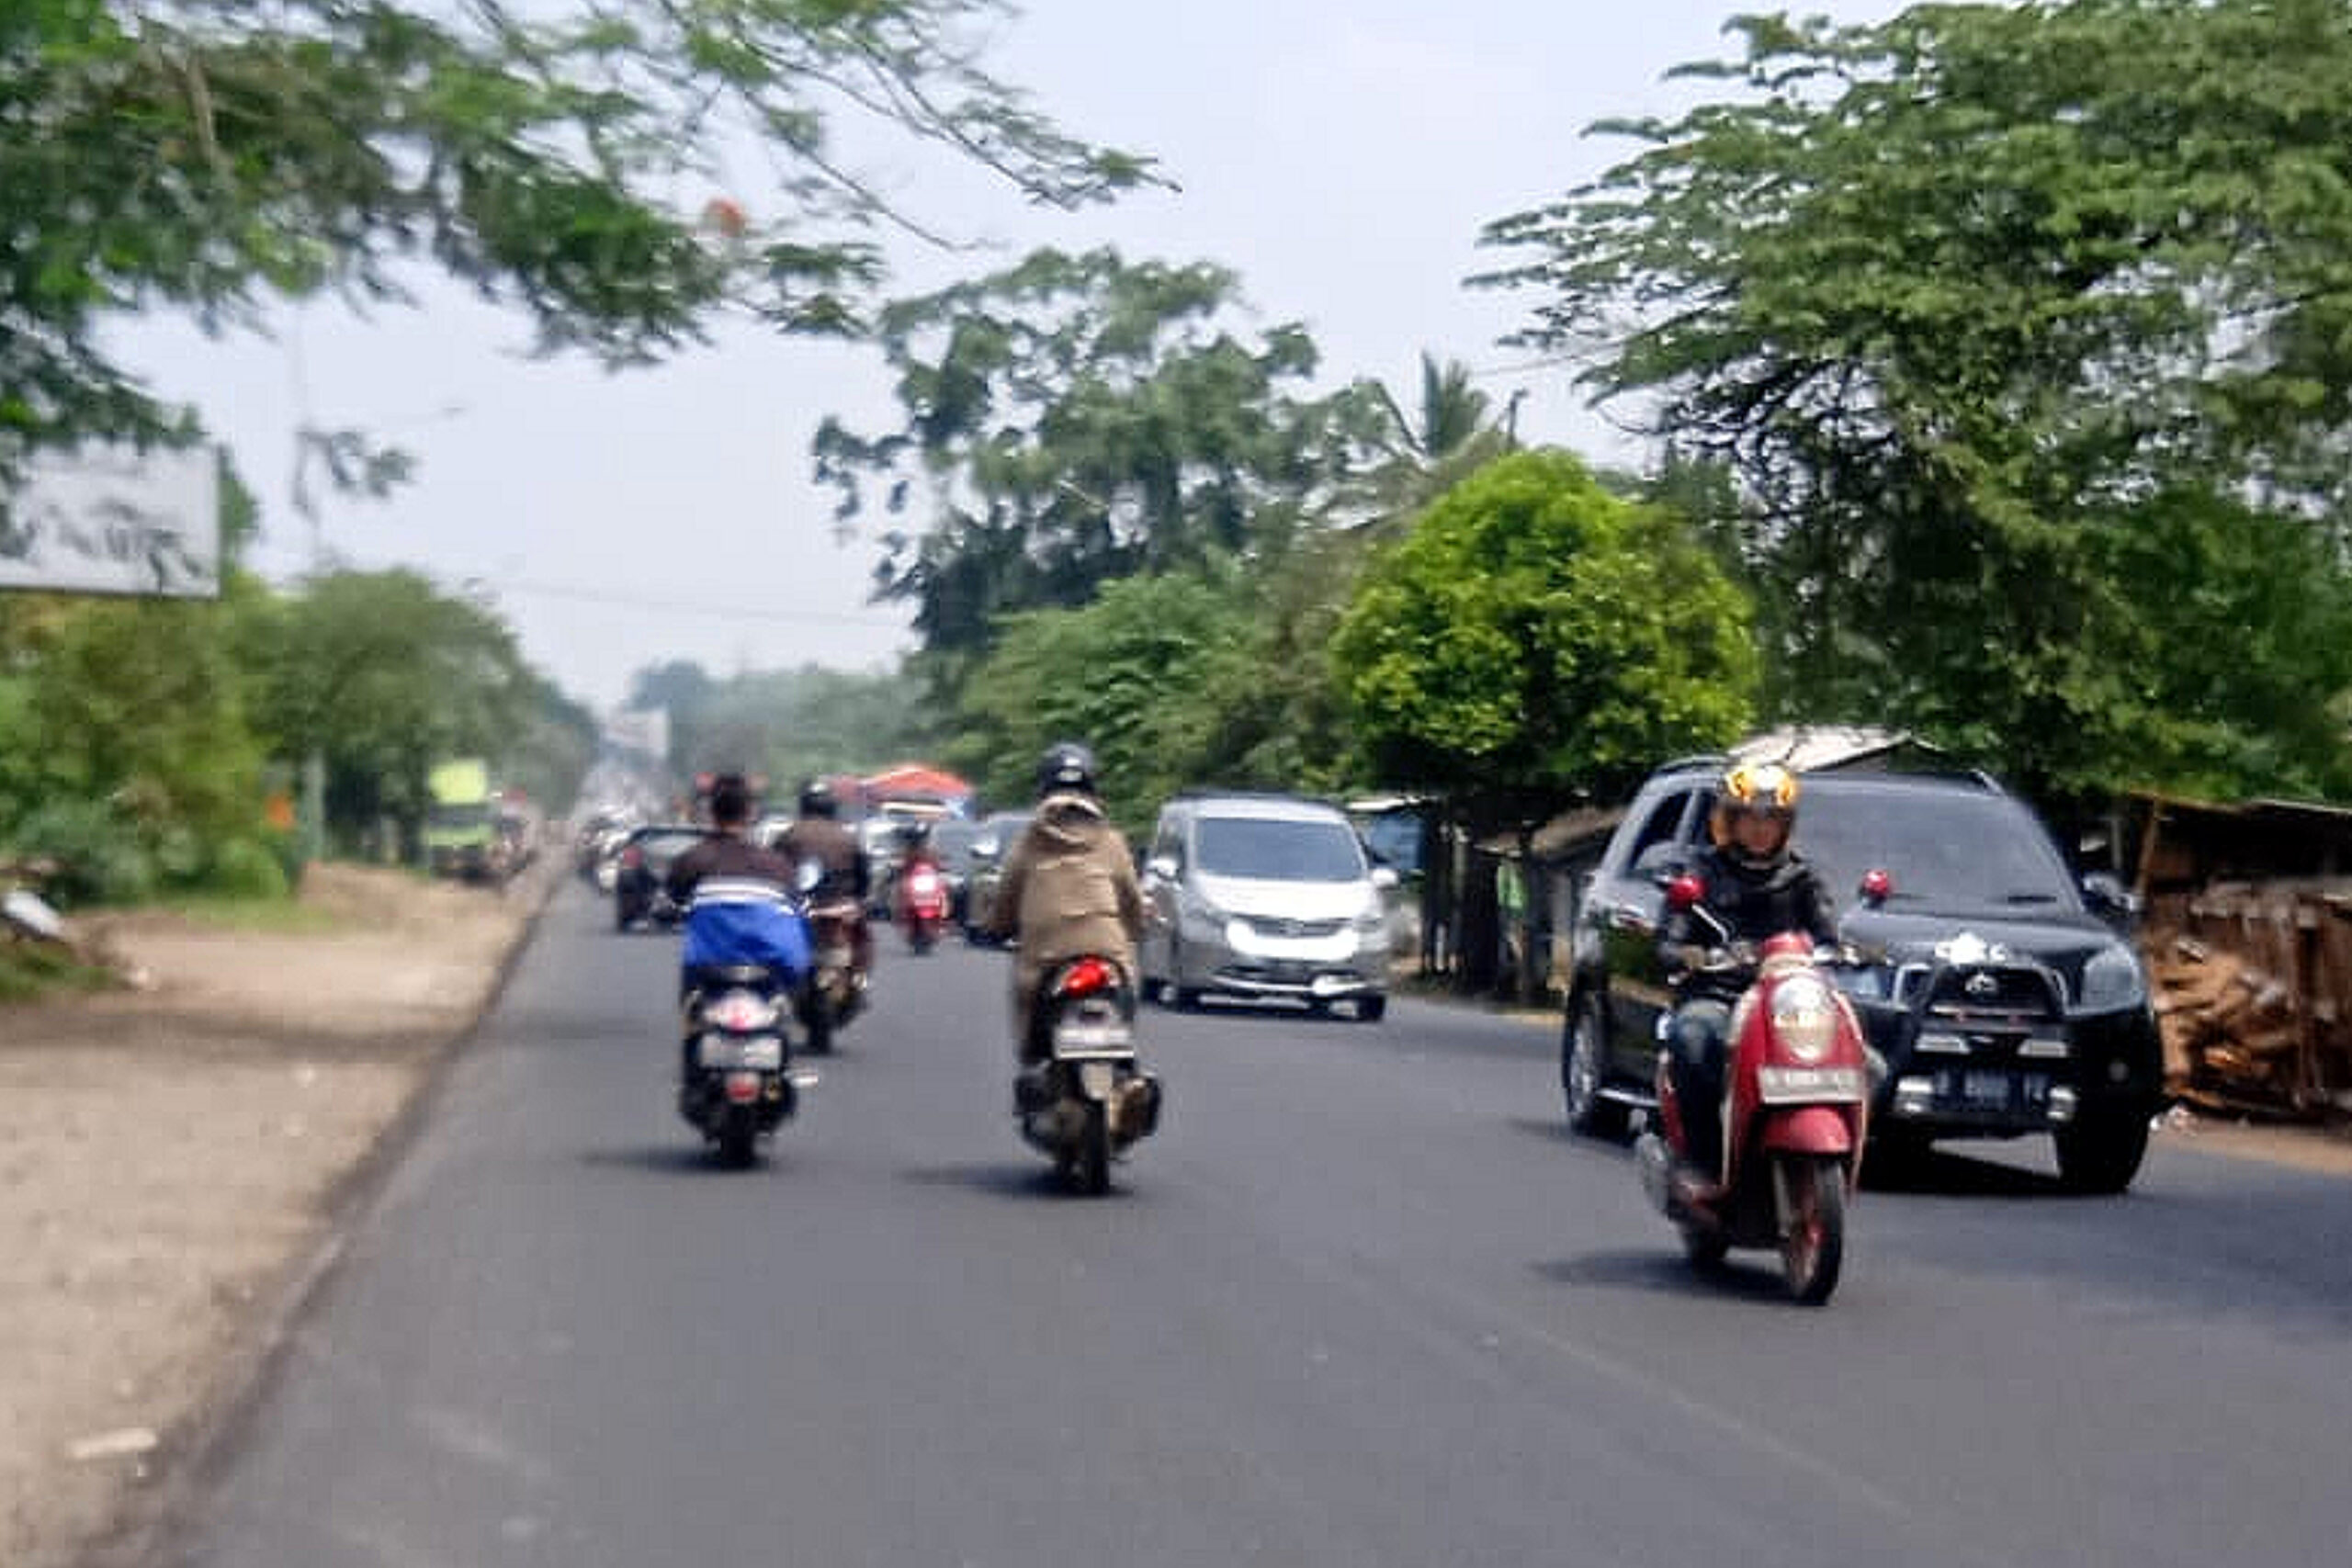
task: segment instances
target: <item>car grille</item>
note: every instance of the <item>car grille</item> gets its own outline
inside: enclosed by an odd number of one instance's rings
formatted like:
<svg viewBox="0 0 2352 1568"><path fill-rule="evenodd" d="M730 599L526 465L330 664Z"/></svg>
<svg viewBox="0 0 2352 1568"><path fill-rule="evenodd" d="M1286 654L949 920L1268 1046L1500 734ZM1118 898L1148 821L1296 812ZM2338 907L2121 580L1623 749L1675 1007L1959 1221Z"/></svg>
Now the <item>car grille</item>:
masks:
<svg viewBox="0 0 2352 1568"><path fill-rule="evenodd" d="M1343 919L1309 920L1245 917L1246 922L1254 933L1263 937L1280 939L1309 939L1333 936L1346 929L1348 922Z"/></svg>

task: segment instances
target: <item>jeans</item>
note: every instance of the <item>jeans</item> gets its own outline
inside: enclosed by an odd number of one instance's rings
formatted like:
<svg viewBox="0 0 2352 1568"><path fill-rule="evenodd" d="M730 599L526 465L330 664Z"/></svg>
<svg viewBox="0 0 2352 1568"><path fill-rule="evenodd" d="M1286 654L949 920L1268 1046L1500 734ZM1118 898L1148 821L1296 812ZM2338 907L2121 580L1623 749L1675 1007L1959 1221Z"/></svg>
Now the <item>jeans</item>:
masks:
<svg viewBox="0 0 2352 1568"><path fill-rule="evenodd" d="M1724 1089L1724 1069L1732 1009L1725 1001L1699 998L1681 1004L1672 1015L1668 1036L1668 1067L1685 1137L1685 1157L1688 1163L1713 1179L1723 1169L1722 1108Z"/></svg>

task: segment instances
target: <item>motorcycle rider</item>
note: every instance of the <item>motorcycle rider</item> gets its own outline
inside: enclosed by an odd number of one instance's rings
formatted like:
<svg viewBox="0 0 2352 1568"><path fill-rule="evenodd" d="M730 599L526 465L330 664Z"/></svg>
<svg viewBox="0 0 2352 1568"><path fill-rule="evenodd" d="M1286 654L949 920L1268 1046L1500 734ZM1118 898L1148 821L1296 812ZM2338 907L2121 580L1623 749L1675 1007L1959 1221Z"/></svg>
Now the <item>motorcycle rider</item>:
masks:
<svg viewBox="0 0 2352 1568"><path fill-rule="evenodd" d="M672 862L664 884L671 898L687 911L681 963L681 998L688 1000L698 990L707 970L724 966L759 964L773 970L780 987L796 987L810 969L810 943L794 897L796 863L750 841L745 833L751 816L751 792L741 774L725 773L715 779L708 797L713 833Z"/></svg>
<svg viewBox="0 0 2352 1568"><path fill-rule="evenodd" d="M900 919L909 919L908 892L912 874L917 869L926 867L944 879L944 869L932 844L933 833L930 823L918 820L905 825L898 833L900 844L899 863L895 875L895 905Z"/></svg>
<svg viewBox="0 0 2352 1568"><path fill-rule="evenodd" d="M1057 964L1089 954L1116 962L1131 986L1136 970L1136 948L1143 931L1143 902L1129 845L1106 815L1099 796L1094 756L1082 743L1061 742L1045 751L1038 769L1038 805L1031 822L1004 860L1000 886L989 913L989 933L1017 940L1012 996L1017 1057L1025 1069L1049 1055L1048 1044L1033 1030L1036 992Z"/></svg>
<svg viewBox="0 0 2352 1568"><path fill-rule="evenodd" d="M1695 1177L1711 1184L1720 1176L1724 1061L1733 1006L1756 974L1752 947L1783 932L1805 932L1819 945L1835 946L1838 940L1831 902L1815 871L1790 848L1799 794L1798 779L1781 764L1738 762L1722 775L1709 824L1712 841L1689 870L1702 888L1697 908L1670 909L1659 935L1661 964L1679 998L1668 1032L1668 1066L1685 1136L1684 1159ZM1722 967L1726 949L1736 963Z"/></svg>
<svg viewBox="0 0 2352 1568"><path fill-rule="evenodd" d="M870 973L873 947L866 909L871 880L870 862L855 833L838 820L839 799L828 781L812 777L804 783L798 795L798 816L777 840L777 852L795 864L813 858L822 868L822 879L810 897L811 902L854 900L856 912L850 924L853 967L860 976Z"/></svg>

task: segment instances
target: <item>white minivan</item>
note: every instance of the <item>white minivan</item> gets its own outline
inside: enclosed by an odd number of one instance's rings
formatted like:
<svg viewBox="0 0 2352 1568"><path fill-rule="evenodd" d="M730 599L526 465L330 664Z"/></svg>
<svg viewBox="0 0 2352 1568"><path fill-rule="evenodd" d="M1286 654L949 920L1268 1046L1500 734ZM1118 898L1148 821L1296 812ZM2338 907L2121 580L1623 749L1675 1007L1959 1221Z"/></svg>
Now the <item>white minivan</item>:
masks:
<svg viewBox="0 0 2352 1568"><path fill-rule="evenodd" d="M1390 948L1385 895L1396 880L1392 871L1372 865L1356 829L1339 807L1300 797L1276 795L1206 794L1182 795L1162 807L1141 876L1148 924L1139 956L1143 994L1186 1010L1209 994L1299 1000L1319 1012L1344 1001L1360 1021L1378 1021L1385 1011Z"/></svg>

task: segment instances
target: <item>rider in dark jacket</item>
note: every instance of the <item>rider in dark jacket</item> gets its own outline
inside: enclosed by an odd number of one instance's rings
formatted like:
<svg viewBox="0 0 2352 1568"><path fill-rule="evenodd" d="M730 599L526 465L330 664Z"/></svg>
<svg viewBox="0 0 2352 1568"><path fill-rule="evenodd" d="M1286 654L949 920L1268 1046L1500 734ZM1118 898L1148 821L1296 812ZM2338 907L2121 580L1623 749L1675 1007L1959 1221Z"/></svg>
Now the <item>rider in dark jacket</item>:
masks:
<svg viewBox="0 0 2352 1568"><path fill-rule="evenodd" d="M871 879L870 861L855 832L838 821L839 801L831 786L822 778L811 778L801 787L798 816L776 842L777 852L796 864L813 859L822 867L822 879L811 897L817 902L854 900L857 911L849 923L853 969L862 976L871 970L873 945L866 912Z"/></svg>
<svg viewBox="0 0 2352 1568"><path fill-rule="evenodd" d="M693 990L700 970L732 964L764 964L775 970L782 985L797 985L809 969L809 946L805 925L795 902L795 863L751 842L744 834L750 813L750 792L741 776L728 773L714 783L710 809L717 831L673 861L665 885L672 899L687 910L682 964L682 990Z"/></svg>
<svg viewBox="0 0 2352 1568"><path fill-rule="evenodd" d="M1838 936L1832 904L1816 873L1789 848L1799 789L1795 776L1779 764L1738 763L1721 780L1710 826L1713 841L1690 870L1703 890L1696 908L1673 909L1660 930L1660 959L1679 999L1668 1028L1669 1066L1685 1133L1686 1156L1694 1172L1712 1181L1721 1174L1724 1065L1733 1004L1755 976L1752 948L1784 931L1808 934L1820 945L1835 946Z"/></svg>

